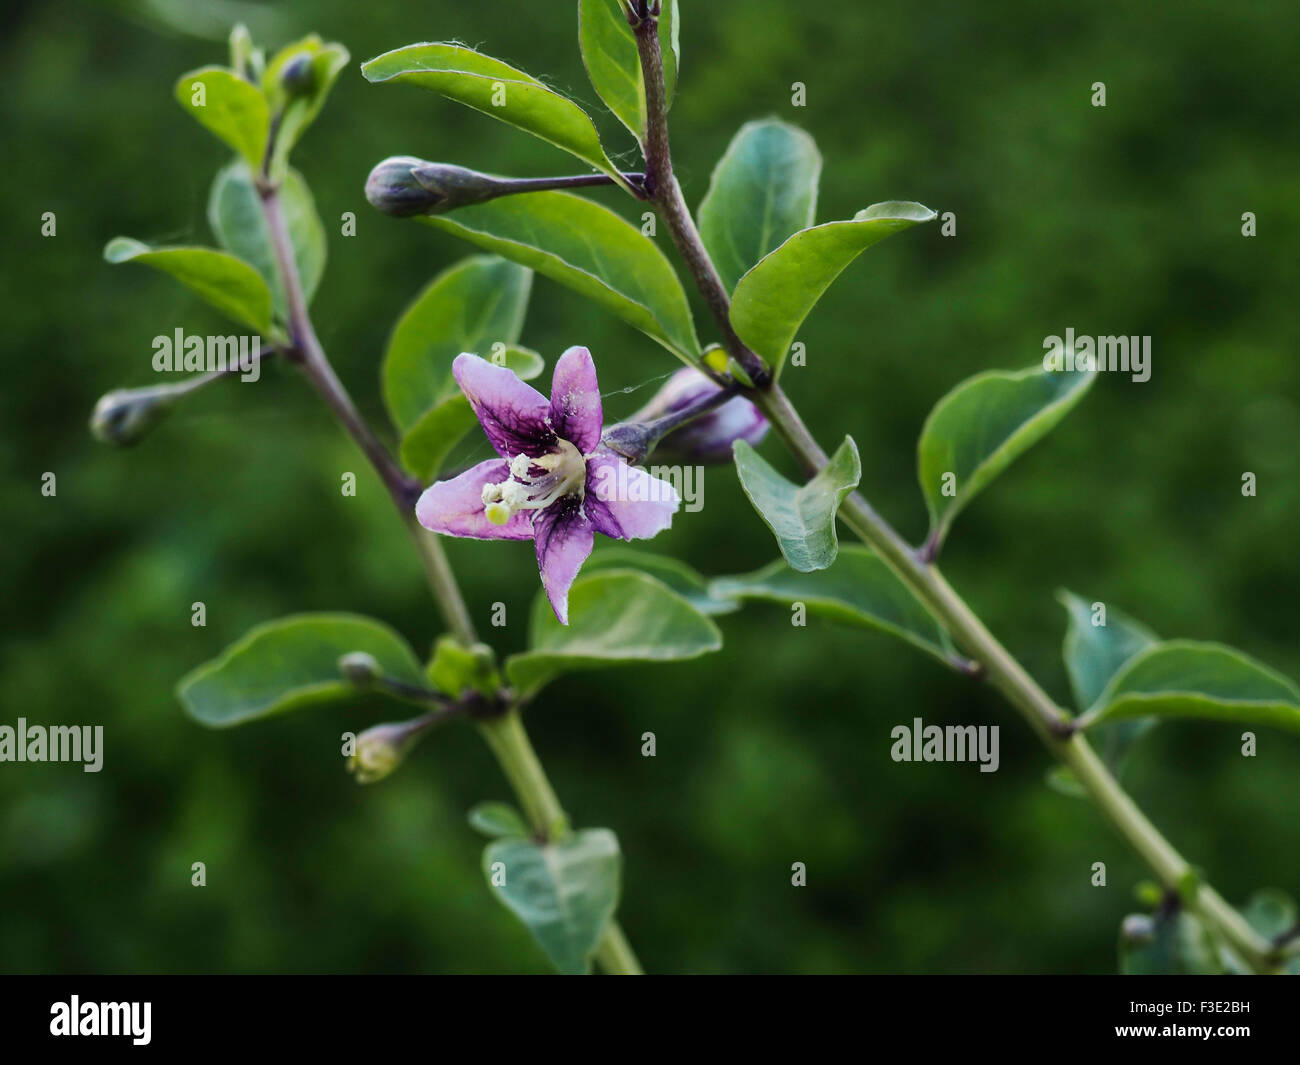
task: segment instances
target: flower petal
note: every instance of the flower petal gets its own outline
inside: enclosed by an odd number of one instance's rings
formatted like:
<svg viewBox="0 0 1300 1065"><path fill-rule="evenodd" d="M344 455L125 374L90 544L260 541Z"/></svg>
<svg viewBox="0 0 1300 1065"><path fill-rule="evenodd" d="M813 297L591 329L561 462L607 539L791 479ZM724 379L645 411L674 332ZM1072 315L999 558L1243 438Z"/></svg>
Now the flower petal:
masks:
<svg viewBox="0 0 1300 1065"><path fill-rule="evenodd" d="M568 592L580 568L592 551L594 540L594 528L577 496L563 496L549 507L537 513L533 523L536 543L536 553L543 586L558 620L563 624L568 624Z"/></svg>
<svg viewBox="0 0 1300 1065"><path fill-rule="evenodd" d="M588 348L575 346L568 349L558 359L553 372L551 399L552 425L559 436L571 442L584 454L593 451L599 443L603 426L603 413L595 366Z"/></svg>
<svg viewBox="0 0 1300 1065"><path fill-rule="evenodd" d="M509 459L522 453L534 458L554 448L556 437L550 422L551 410L546 398L519 378L511 369L499 366L470 353L462 353L453 361L453 375L472 407L492 445L502 457Z"/></svg>
<svg viewBox="0 0 1300 1065"><path fill-rule="evenodd" d="M606 536L626 540L651 538L671 525L672 517L680 505L680 497L672 484L625 462L619 455L603 450L593 455L587 462L588 478L584 507L595 528Z"/></svg>
<svg viewBox="0 0 1300 1065"><path fill-rule="evenodd" d="M479 539L527 540L533 536L531 512L522 511L513 515L505 525L494 525L486 519L482 497L484 484L503 482L510 477L509 464L500 458L480 463L451 480L437 482L422 493L416 505L417 520L426 529L447 535Z"/></svg>

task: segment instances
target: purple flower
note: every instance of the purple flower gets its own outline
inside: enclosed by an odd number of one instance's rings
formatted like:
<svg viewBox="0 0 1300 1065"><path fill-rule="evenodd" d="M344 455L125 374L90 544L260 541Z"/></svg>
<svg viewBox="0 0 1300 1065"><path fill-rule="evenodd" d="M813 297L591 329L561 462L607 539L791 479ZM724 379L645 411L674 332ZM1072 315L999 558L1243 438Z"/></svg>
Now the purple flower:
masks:
<svg viewBox="0 0 1300 1065"><path fill-rule="evenodd" d="M751 401L737 396L668 433L656 445L652 458L659 460L675 460L705 464L731 462L732 445L738 438L757 446L768 430L768 421ZM652 422L700 402L719 390L719 386L701 371L687 366L674 373L647 405L628 420L634 422Z"/></svg>
<svg viewBox="0 0 1300 1065"><path fill-rule="evenodd" d="M595 531L622 540L650 538L668 527L681 501L672 485L626 463L619 455L602 447L603 412L594 363L586 347L571 347L555 363L550 401L507 369L465 352L453 362L453 374L500 458L488 460L450 480L436 483L420 495L415 516L424 527L441 534L479 539L534 540L543 586L559 621L568 624L568 591L593 546Z"/></svg>

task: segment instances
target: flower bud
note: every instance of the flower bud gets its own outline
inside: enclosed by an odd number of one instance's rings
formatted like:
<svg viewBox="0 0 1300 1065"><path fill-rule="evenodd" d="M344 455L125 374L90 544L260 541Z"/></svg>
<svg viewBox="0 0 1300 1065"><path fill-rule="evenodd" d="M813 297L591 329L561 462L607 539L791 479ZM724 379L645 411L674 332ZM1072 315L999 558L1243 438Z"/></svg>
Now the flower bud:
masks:
<svg viewBox="0 0 1300 1065"><path fill-rule="evenodd" d="M768 429L768 422L752 402L740 396L734 397L691 420L666 432L655 433L655 423L665 421L671 424L680 413L706 401L719 390L719 386L701 371L688 367L674 373L654 397L628 422L611 427L605 434L606 445L630 457L621 447L647 446L641 437L652 436L648 446L656 460L703 464L723 463L731 460L733 443L740 438L755 446L762 440Z"/></svg>
<svg viewBox="0 0 1300 1065"><path fill-rule="evenodd" d="M430 725L430 718L426 716L405 722L383 724L366 729L356 737L354 752L348 760L348 769L360 784L374 783L384 778L397 768Z"/></svg>
<svg viewBox="0 0 1300 1065"><path fill-rule="evenodd" d="M1151 917L1144 914L1130 914L1124 918L1121 927L1121 938L1125 943L1133 945L1143 945L1151 942L1154 938L1156 931L1155 921Z"/></svg>
<svg viewBox="0 0 1300 1065"><path fill-rule="evenodd" d="M375 166L368 177L365 188L366 199L379 211L394 217L409 217L428 213L440 204L441 197L421 184L415 177L415 169L426 165L423 160L408 156L389 157Z"/></svg>
<svg viewBox="0 0 1300 1065"><path fill-rule="evenodd" d="M96 404L89 423L92 434L100 441L120 446L130 446L142 440L163 418L179 393L171 386L156 386L147 388L115 390L104 395Z"/></svg>
<svg viewBox="0 0 1300 1065"><path fill-rule="evenodd" d="M280 70L280 84L286 95L291 99L312 94L315 86L315 75L314 58L311 53L305 51L296 55L284 63Z"/></svg>
<svg viewBox="0 0 1300 1065"><path fill-rule="evenodd" d="M370 654L363 652L351 652L339 658L338 667L344 678L354 685L361 688L369 687L382 678L382 670L376 659Z"/></svg>

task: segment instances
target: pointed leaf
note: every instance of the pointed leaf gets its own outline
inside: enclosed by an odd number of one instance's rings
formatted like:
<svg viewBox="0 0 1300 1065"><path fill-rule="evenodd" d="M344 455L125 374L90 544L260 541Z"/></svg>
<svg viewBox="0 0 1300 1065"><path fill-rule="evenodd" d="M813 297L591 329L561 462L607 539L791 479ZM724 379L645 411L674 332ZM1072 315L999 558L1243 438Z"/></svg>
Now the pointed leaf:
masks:
<svg viewBox="0 0 1300 1065"><path fill-rule="evenodd" d="M746 123L738 132L713 171L710 187L699 209L699 232L729 293L746 272L795 233L814 224L822 158L811 135L776 118Z"/></svg>
<svg viewBox="0 0 1300 1065"><path fill-rule="evenodd" d="M792 568L801 572L825 569L834 562L838 549L835 519L840 503L860 483L861 467L857 447L851 437L846 437L825 468L806 484L798 485L785 479L744 440L734 444L736 467L742 487L761 517L774 533L783 556Z"/></svg>
<svg viewBox="0 0 1300 1065"><path fill-rule="evenodd" d="M381 374L384 399L395 425L406 433L435 405L460 394L452 376L452 363L461 352L471 352L490 359L495 344L514 345L521 332L531 286L532 272L493 256L476 256L458 262L434 278L408 307L394 329L385 354Z"/></svg>
<svg viewBox="0 0 1300 1065"><path fill-rule="evenodd" d="M108 263L138 262L171 275L225 315L263 334L270 334L272 294L264 280L253 267L229 254L202 247L153 248L131 238L117 236L107 244L103 254Z"/></svg>
<svg viewBox="0 0 1300 1065"><path fill-rule="evenodd" d="M989 371L966 380L941 399L926 420L918 445L918 475L931 517L931 536L935 543L941 543L956 515L1015 459L1055 427L1091 387L1095 377L1092 373L1048 372L1037 366L1019 372ZM955 495L944 495L946 474L955 474Z"/></svg>
<svg viewBox="0 0 1300 1065"><path fill-rule="evenodd" d="M611 112L643 143L646 135L645 85L635 33L624 14L618 0L579 0L579 37L583 60L593 86ZM679 49L678 0L665 0L659 20L659 36L663 62L666 97L671 105L675 89Z"/></svg>
<svg viewBox="0 0 1300 1065"><path fill-rule="evenodd" d="M212 661L197 668L180 681L176 692L188 714L209 727L229 727L300 707L356 697L357 689L342 677L338 663L341 656L353 652L366 652L375 658L386 676L422 687L424 677L411 647L389 626L359 615L323 613L293 615L256 627Z"/></svg>
<svg viewBox="0 0 1300 1065"><path fill-rule="evenodd" d="M740 607L734 600L718 597L712 593L710 583L695 569L673 557L631 548L610 547L597 550L584 565L584 572L613 569L629 569L646 573L683 597L702 613L708 615L719 615L734 612Z"/></svg>
<svg viewBox="0 0 1300 1065"><path fill-rule="evenodd" d="M714 597L772 601L780 604L804 603L808 612L843 624L883 630L904 639L948 664L950 660L950 641L940 626L878 555L864 546L846 545L830 568L810 573L795 571L779 560L751 574L713 580L709 586Z"/></svg>
<svg viewBox="0 0 1300 1065"><path fill-rule="evenodd" d="M565 150L607 174L631 191L617 166L606 156L592 119L572 101L549 88L536 79L506 63L463 46L449 43L420 43L393 50L362 64L362 73L370 82L409 81L522 129Z"/></svg>
<svg viewBox="0 0 1300 1065"><path fill-rule="evenodd" d="M617 906L620 889L621 857L616 836L607 829L586 829L545 844L518 838L499 839L484 848L483 869L495 895L526 927L557 969L566 975L587 973L591 959Z"/></svg>
<svg viewBox="0 0 1300 1065"><path fill-rule="evenodd" d="M478 804L471 809L468 815L469 824L478 831L490 837L526 837L530 834L521 814L513 807L503 802L484 802Z"/></svg>
<svg viewBox="0 0 1300 1065"><path fill-rule="evenodd" d="M525 699L563 673L646 661L665 662L695 658L721 648L721 635L715 624L674 591L646 575L627 571L609 571L579 578L570 589L570 623L562 626L543 595L535 601L531 620L529 650L505 661L506 676Z"/></svg>
<svg viewBox="0 0 1300 1065"><path fill-rule="evenodd" d="M700 351L687 299L678 277L658 246L617 214L596 203L568 193L551 191L511 196L420 220L521 264L571 288L632 324L689 364L693 365Z"/></svg>
<svg viewBox="0 0 1300 1065"><path fill-rule="evenodd" d="M832 282L862 251L893 233L933 219L936 213L918 203L900 201L876 204L857 213L852 220L827 223L797 232L741 277L734 290L730 318L740 338L772 366L774 374L778 374L801 324Z"/></svg>
<svg viewBox="0 0 1300 1065"><path fill-rule="evenodd" d="M201 124L217 136L254 168L260 167L268 143L270 123L270 111L266 98L258 88L226 68L209 66L191 71L181 76L175 87L175 96L182 106Z"/></svg>
<svg viewBox="0 0 1300 1065"><path fill-rule="evenodd" d="M274 309L280 320L288 320L287 303L268 229L250 169L244 161L236 160L217 173L208 200L208 220L221 246L255 268L271 289ZM327 253L325 232L309 188L297 171L289 171L281 182L279 195L305 298L309 304L323 274Z"/></svg>
<svg viewBox="0 0 1300 1065"><path fill-rule="evenodd" d="M1217 644L1178 640L1153 645L1135 656L1112 678L1093 709L1078 721L1081 727L1090 728L1101 723L1149 716L1206 718L1247 725L1269 725L1300 733L1300 691L1292 681L1232 648Z"/></svg>

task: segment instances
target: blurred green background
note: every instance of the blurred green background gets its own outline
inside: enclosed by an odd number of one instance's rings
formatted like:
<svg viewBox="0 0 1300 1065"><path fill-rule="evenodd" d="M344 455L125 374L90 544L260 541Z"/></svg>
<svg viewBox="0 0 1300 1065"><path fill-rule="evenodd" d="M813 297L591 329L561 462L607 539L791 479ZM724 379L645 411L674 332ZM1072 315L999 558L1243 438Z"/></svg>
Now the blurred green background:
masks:
<svg viewBox="0 0 1300 1065"><path fill-rule="evenodd" d="M409 41L457 38L513 62L596 108L577 50L575 3L82 3L6 4L0 102L4 128L4 273L2 721L103 724L106 766L97 776L68 765L0 765L0 970L25 972L546 971L544 957L485 887L465 810L508 789L472 729L439 732L388 782L361 789L342 770L339 734L403 713L378 702L289 715L235 731L208 732L181 715L173 682L258 622L298 610L348 609L387 618L420 648L440 632L417 565L376 479L295 374L270 366L258 385L207 389L134 451L96 446L84 428L95 398L112 387L152 383L150 338L172 330L228 332L215 315L161 275L103 264L99 251L112 235L207 243L206 189L226 153L170 96L180 72L226 58L225 33L236 16L272 46L312 30L348 45L354 60L296 154L331 236L330 265L314 304L319 332L346 383L378 421L378 364L393 320L434 273L473 250L436 231L377 216L360 193L372 163L401 152L522 176L575 171L562 152L416 88L368 86L358 62ZM958 216L955 239L925 226L869 252L842 277L801 332L809 365L788 370L786 386L826 445L851 431L862 450L865 491L910 539L925 531L913 465L916 433L934 400L970 373L1036 363L1047 333L1152 334L1150 382L1109 375L1057 431L1012 468L959 519L944 560L948 577L1057 698L1066 699L1057 586L1124 608L1163 634L1231 642L1295 678L1300 675L1298 270L1300 140L1294 2L1100 2L1056 12L1026 3L682 2L682 77L673 113L675 162L692 205L736 127L770 113L806 126L826 155L818 220L841 218L880 199L915 199ZM626 852L622 924L653 972L1113 972L1117 928L1145 871L1090 806L1044 787L1048 757L1005 703L882 635L814 623L794 630L782 608L757 607L723 620L726 649L693 664L572 676L549 689L527 715L535 743L576 823L616 829ZM1139 802L1232 901L1265 884L1300 890L1298 739L1266 731L1249 761L1232 726L1179 723L1143 741L1126 776ZM523 341L552 359L570 343L594 350L613 416L633 411L675 364L657 345L553 283L538 279ZM749 570L775 557L775 546L725 468L709 471L704 506L652 545L714 575ZM477 622L508 651L520 647L537 571L522 545L449 543ZM1002 724L1002 769L892 763L889 730L911 720ZM632 142L603 110L597 120L615 152ZM634 219L637 205L604 190L595 195ZM359 474L359 498L340 497L341 472ZM495 600L509 605L506 629L486 625ZM39 236L41 212L57 212L58 237ZM808 888L790 887L791 862L807 863ZM1107 862L1109 887L1090 887L1092 862ZM207 862L207 888L190 887L191 862ZM357 212L357 236L338 236L342 212ZM1242 238L1241 212L1257 213L1259 236ZM807 83L807 107L790 107L791 82ZM645 730L658 734L658 758L638 753ZM207 628L190 627L192 602L207 603ZM1092 82L1106 82L1108 106L1089 106ZM58 474L57 497L39 494L42 472ZM1245 470L1258 474L1258 497L1239 494Z"/></svg>

